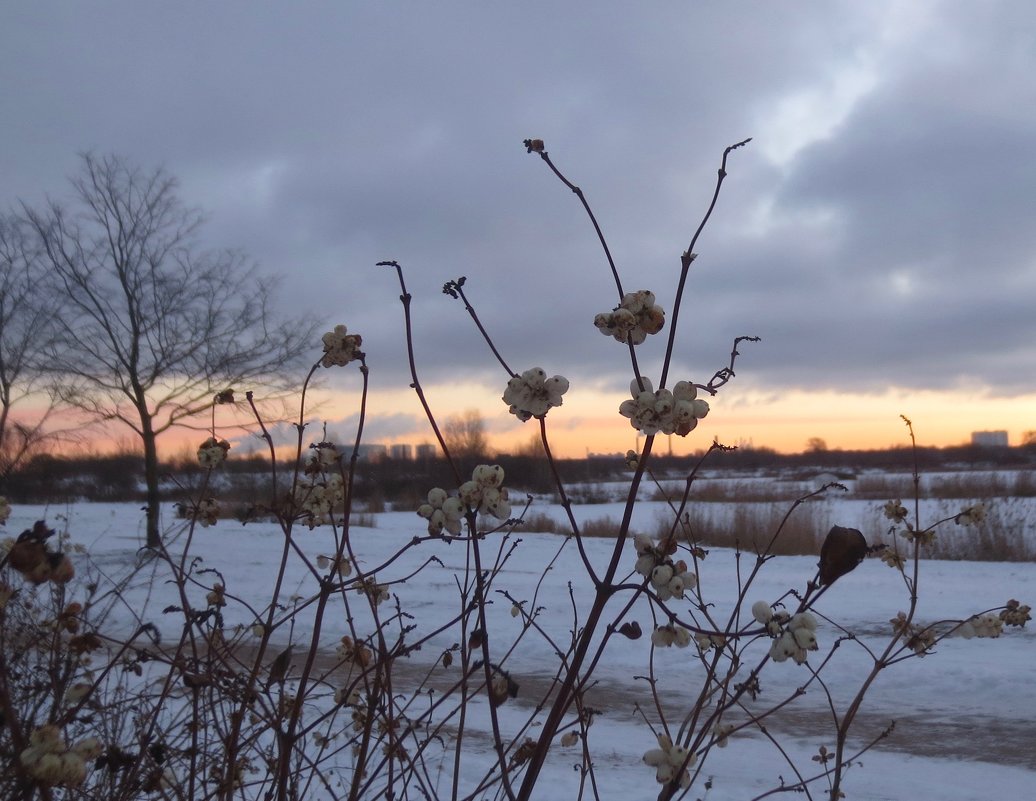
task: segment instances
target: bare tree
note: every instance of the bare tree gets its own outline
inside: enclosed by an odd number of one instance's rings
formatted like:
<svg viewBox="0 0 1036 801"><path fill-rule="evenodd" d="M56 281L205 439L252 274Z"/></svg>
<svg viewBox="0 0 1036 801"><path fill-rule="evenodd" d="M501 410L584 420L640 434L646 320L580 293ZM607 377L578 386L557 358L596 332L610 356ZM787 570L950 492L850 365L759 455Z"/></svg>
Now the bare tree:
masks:
<svg viewBox="0 0 1036 801"><path fill-rule="evenodd" d="M100 157L86 154L79 175L71 180L75 198L71 210L51 200L42 212L24 206L25 217L35 235L50 276L48 291L66 299L67 310L58 321L60 336L46 353L56 392L64 402L100 421L118 421L130 427L142 441L147 492L147 544L152 548L160 544L157 437L211 405L214 391L260 380L280 386L292 375L284 371L311 343L315 326L301 320L276 322L269 304L273 285L259 276L239 252L201 250L194 238L202 216L181 204L175 179L159 168L148 173L116 156Z"/></svg>
<svg viewBox="0 0 1036 801"><path fill-rule="evenodd" d="M0 486L4 485L11 474L55 432L45 429L54 406L42 383L44 366L41 358L54 329L53 323L57 310L54 303L38 291L42 275L40 260L23 222L13 215L0 217ZM37 400L35 414L17 419L12 416L13 406L28 400Z"/></svg>
<svg viewBox="0 0 1036 801"><path fill-rule="evenodd" d="M807 440L806 447L806 452L811 453L822 453L828 450L826 440L820 437L811 437Z"/></svg>
<svg viewBox="0 0 1036 801"><path fill-rule="evenodd" d="M488 443L483 415L476 409L469 409L459 414L453 415L445 419L442 425L442 433L447 447L454 458L467 462L485 459L488 455Z"/></svg>

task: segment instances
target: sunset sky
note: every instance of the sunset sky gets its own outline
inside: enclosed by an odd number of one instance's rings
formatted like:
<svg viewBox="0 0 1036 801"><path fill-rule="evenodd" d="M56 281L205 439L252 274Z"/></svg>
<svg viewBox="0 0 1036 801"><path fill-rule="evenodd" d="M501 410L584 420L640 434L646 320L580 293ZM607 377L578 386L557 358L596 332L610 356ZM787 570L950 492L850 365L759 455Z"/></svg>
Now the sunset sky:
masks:
<svg viewBox="0 0 1036 801"><path fill-rule="evenodd" d="M899 414L909 415L923 444L962 444L975 430L1006 429L1014 445L1036 424L1036 5L1030 2L658 2L434 2L157 3L5 3L0 11L0 173L4 207L64 197L80 152L117 153L146 168L162 166L179 178L183 200L207 212L204 246L239 248L282 281L278 309L362 333L371 371L370 442L431 442L409 385L395 273L374 263L391 258L403 264L412 295L418 368L439 415L477 407L501 450L527 442L537 430L510 417L500 398L507 379L460 304L440 293L444 281L465 275L469 297L512 368L541 367L571 380L564 406L547 415L552 438L563 455L621 451L636 445L636 432L616 413L633 373L624 347L595 330L592 318L619 301L598 241L578 201L521 142L542 137L555 163L584 190L610 243L626 290L651 289L671 316L680 256L707 207L723 147L750 136L754 141L734 154L714 217L699 242L678 330L673 378L704 382L727 361L734 336L758 335L762 342L742 345L736 378L713 400L710 416L674 452L700 449L713 439L795 451L817 436L831 447L884 447L908 441ZM316 413L342 439L351 438L360 377L347 369L326 376L324 403ZM668 325L637 350L643 372L657 381Z"/></svg>

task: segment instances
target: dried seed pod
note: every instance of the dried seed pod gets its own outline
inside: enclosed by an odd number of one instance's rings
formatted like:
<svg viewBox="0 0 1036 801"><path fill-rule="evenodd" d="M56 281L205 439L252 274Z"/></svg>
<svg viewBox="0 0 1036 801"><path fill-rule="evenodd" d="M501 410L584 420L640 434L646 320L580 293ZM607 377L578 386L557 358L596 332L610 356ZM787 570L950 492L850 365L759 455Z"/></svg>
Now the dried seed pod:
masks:
<svg viewBox="0 0 1036 801"><path fill-rule="evenodd" d="M290 667L293 654L293 647L290 643L287 648L276 657L271 664L268 676L267 686L277 683L283 683Z"/></svg>
<svg viewBox="0 0 1036 801"><path fill-rule="evenodd" d="M834 525L828 534L821 548L819 566L821 587L833 584L837 579L855 569L866 556L868 549L866 540L860 530Z"/></svg>

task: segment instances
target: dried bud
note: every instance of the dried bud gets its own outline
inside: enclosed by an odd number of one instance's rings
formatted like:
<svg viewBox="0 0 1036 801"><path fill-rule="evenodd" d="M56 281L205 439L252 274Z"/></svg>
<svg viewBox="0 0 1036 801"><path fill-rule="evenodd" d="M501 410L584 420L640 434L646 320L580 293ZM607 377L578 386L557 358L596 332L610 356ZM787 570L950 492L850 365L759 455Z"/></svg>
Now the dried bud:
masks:
<svg viewBox="0 0 1036 801"><path fill-rule="evenodd" d="M71 580L75 574L74 566L68 556L64 554L50 554L49 559L51 566L51 570L49 579L56 584L64 584Z"/></svg>
<svg viewBox="0 0 1036 801"><path fill-rule="evenodd" d="M855 569L865 557L868 549L866 541L862 533L856 529L834 526L828 534L821 548L819 567L821 587L833 584L837 579Z"/></svg>
<svg viewBox="0 0 1036 801"><path fill-rule="evenodd" d="M640 624L636 621L628 621L620 626L618 630L620 634L632 640L639 639L643 633Z"/></svg>

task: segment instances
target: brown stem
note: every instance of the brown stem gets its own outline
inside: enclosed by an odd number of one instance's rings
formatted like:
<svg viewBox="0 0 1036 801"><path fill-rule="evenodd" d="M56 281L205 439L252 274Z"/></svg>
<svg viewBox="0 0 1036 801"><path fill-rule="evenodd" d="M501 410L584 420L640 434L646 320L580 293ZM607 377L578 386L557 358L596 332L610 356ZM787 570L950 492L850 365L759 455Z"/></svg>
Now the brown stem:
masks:
<svg viewBox="0 0 1036 801"><path fill-rule="evenodd" d="M690 266L696 256L694 248L717 203L722 185L727 174L726 170L727 158L732 151L747 144L751 139L749 138L728 147L724 150L713 195L707 210L697 228L686 251L681 255L681 270L670 323L668 341L659 386L660 388L665 386L674 351L676 330L682 301Z"/></svg>

